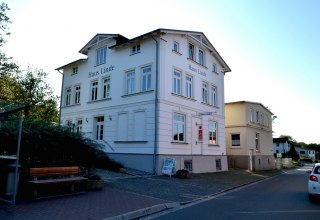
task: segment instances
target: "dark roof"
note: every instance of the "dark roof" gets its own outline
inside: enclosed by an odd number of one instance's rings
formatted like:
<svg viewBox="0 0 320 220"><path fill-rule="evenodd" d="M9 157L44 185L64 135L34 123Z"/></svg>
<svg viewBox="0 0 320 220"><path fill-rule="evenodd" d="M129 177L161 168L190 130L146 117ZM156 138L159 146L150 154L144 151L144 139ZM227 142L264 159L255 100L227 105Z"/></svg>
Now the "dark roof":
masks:
<svg viewBox="0 0 320 220"><path fill-rule="evenodd" d="M9 103L4 101L0 101L0 119L5 117L7 116L31 107L32 106L24 104L16 103Z"/></svg>

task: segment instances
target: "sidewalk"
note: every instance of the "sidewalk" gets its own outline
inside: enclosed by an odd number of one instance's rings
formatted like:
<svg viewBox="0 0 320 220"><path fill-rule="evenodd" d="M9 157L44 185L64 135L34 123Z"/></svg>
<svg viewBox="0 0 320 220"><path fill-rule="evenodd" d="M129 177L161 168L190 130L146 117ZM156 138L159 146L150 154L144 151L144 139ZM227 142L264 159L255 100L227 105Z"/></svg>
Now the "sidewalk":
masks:
<svg viewBox="0 0 320 220"><path fill-rule="evenodd" d="M164 176L155 176L145 173L129 170L129 174L98 170L96 171L106 182L105 188L101 191L89 191L84 194L75 195L31 201L20 201L15 205L9 205L4 203L0 203L0 219L13 220L86 220L119 219L132 219L140 215L147 215L170 208L179 206L205 198L230 189L275 175L282 171L251 173L239 170L233 170L226 172L220 173L200 174L194 175L189 179L179 179L174 177Z"/></svg>

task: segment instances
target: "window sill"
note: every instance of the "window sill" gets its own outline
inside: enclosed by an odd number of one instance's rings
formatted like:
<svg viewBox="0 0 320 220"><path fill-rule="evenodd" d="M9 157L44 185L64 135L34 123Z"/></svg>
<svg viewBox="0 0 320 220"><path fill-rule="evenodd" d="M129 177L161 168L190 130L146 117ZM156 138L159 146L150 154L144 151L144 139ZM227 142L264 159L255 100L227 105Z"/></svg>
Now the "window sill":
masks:
<svg viewBox="0 0 320 220"><path fill-rule="evenodd" d="M196 100L192 98L189 98L185 96L173 93L171 93L172 95L182 98L195 102Z"/></svg>
<svg viewBox="0 0 320 220"><path fill-rule="evenodd" d="M201 104L212 107L218 109L220 108L218 106L209 104L210 103L201 102Z"/></svg>
<svg viewBox="0 0 320 220"><path fill-rule="evenodd" d="M208 69L208 67L206 67L206 66L201 64L194 60L189 58L186 59L206 69Z"/></svg>
<svg viewBox="0 0 320 220"><path fill-rule="evenodd" d="M122 144L127 143L146 143L149 141L114 141L114 143Z"/></svg>
<svg viewBox="0 0 320 220"><path fill-rule="evenodd" d="M128 56L132 56L140 53L140 51L137 52L133 53L132 53Z"/></svg>
<svg viewBox="0 0 320 220"><path fill-rule="evenodd" d="M93 67L96 67L106 64L106 62L103 63L93 65L95 66Z"/></svg>
<svg viewBox="0 0 320 220"><path fill-rule="evenodd" d="M218 75L220 74L216 71L212 71L212 73L214 73Z"/></svg>
<svg viewBox="0 0 320 220"><path fill-rule="evenodd" d="M112 100L111 99L113 98L103 98L105 99L93 100L86 103L90 104L95 103L106 101Z"/></svg>
<svg viewBox="0 0 320 220"><path fill-rule="evenodd" d="M217 144L208 144L209 147L221 147Z"/></svg>
<svg viewBox="0 0 320 220"><path fill-rule="evenodd" d="M184 142L172 141L171 144L184 145L190 144L186 142Z"/></svg>
<svg viewBox="0 0 320 220"><path fill-rule="evenodd" d="M71 107L80 106L82 104L80 103L78 104L66 105L61 108L67 108Z"/></svg>
<svg viewBox="0 0 320 220"><path fill-rule="evenodd" d="M240 149L242 147L238 146L231 146L231 149Z"/></svg>
<svg viewBox="0 0 320 220"><path fill-rule="evenodd" d="M129 94L127 94L120 97L124 98L134 96L145 94L154 92L154 90L149 90L147 91L135 93Z"/></svg>
<svg viewBox="0 0 320 220"><path fill-rule="evenodd" d="M182 54L180 52L173 50L171 51L175 53L176 53L176 54L181 56Z"/></svg>

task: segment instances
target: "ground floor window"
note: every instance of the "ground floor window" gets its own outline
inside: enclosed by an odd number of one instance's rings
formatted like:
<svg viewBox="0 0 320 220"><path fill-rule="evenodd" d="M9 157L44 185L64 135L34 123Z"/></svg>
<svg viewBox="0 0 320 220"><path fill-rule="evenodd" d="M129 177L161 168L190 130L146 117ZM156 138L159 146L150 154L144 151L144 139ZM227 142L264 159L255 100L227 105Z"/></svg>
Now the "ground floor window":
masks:
<svg viewBox="0 0 320 220"><path fill-rule="evenodd" d="M185 115L174 113L173 118L173 141L182 142L186 141L185 140Z"/></svg>
<svg viewBox="0 0 320 220"><path fill-rule="evenodd" d="M221 159L216 159L215 164L216 162L216 170L222 170Z"/></svg>
<svg viewBox="0 0 320 220"><path fill-rule="evenodd" d="M231 134L231 140L232 144L230 144L234 147L240 147L240 134Z"/></svg>
<svg viewBox="0 0 320 220"><path fill-rule="evenodd" d="M103 140L104 128L104 118L103 116L101 117L96 117L96 132L95 139L98 140Z"/></svg>
<svg viewBox="0 0 320 220"><path fill-rule="evenodd" d="M217 144L217 122L213 121L209 121L209 144Z"/></svg>
<svg viewBox="0 0 320 220"><path fill-rule="evenodd" d="M190 171L192 171L192 160L185 160L184 163L184 169Z"/></svg>

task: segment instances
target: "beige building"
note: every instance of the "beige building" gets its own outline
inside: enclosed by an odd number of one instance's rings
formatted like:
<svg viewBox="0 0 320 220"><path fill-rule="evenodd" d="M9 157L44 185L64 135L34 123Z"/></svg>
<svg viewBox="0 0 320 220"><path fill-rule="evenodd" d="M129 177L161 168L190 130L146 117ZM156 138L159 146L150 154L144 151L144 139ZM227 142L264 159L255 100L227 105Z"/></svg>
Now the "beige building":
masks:
<svg viewBox="0 0 320 220"><path fill-rule="evenodd" d="M228 164L230 168L238 168L252 170L266 170L275 168L275 160L273 154L272 122L272 116L273 114L270 110L260 103L244 101L237 102L225 103L226 133L226 144L228 160Z"/></svg>

